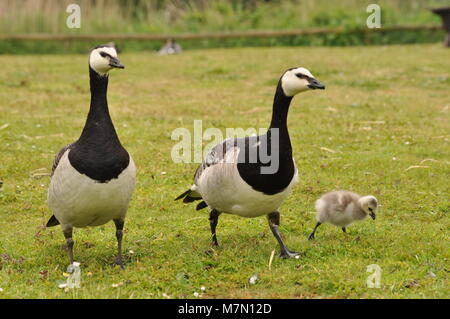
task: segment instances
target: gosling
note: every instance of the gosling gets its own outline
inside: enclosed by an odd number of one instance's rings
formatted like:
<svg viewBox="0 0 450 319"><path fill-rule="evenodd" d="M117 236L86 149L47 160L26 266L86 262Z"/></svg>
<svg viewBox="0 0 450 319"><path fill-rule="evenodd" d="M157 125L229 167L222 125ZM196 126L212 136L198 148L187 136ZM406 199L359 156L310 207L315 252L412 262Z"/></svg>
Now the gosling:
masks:
<svg viewBox="0 0 450 319"><path fill-rule="evenodd" d="M374 221L376 218L376 213L378 206L378 202L376 198L370 195L362 197L355 193L348 191L334 191L325 194L315 202L317 223L314 229L308 237L308 240L312 240L318 227L323 223L329 223L342 228L341 229L346 234L346 227L356 221L365 219L369 215Z"/></svg>

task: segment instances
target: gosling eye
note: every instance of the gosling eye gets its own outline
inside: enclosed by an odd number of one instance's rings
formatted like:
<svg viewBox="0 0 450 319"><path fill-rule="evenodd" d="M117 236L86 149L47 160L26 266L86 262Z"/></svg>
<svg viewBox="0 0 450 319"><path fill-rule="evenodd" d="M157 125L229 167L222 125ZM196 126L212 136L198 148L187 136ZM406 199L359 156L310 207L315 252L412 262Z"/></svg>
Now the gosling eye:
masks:
<svg viewBox="0 0 450 319"><path fill-rule="evenodd" d="M370 207L368 208L370 212L373 212L373 209Z"/></svg>

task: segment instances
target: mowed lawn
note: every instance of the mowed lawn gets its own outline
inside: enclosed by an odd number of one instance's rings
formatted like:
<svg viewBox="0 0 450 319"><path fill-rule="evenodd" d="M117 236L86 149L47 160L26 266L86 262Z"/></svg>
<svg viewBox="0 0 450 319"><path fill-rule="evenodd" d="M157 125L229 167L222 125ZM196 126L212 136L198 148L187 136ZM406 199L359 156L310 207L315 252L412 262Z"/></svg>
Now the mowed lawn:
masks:
<svg viewBox="0 0 450 319"><path fill-rule="evenodd" d="M122 142L134 158L138 168L137 185L125 225L124 247L126 271L111 265L117 250L113 222L100 227L75 230L75 259L81 263L81 288L65 291L57 287L68 265L64 236L58 226L47 230L44 226L51 214L46 202L49 177L39 175L49 172L55 153L63 146L77 139L83 127L89 107L87 55L0 56L0 178L3 184L0 190L0 278L1 298L194 298L194 292L202 293L201 298L450 298L449 281L450 74L450 50L436 45L336 48L257 48L187 51L177 56L159 56L153 53L123 53L119 55L127 69L112 71L109 84L109 104L112 117ZM194 120L203 120L203 128L263 128L268 126L276 83L283 71L293 66L305 66L327 86L326 90L305 93L296 96L290 108L289 127L300 180L281 208L281 230L290 249L301 251L300 259L284 260L275 257L269 269L270 254L278 246L269 229L265 217L249 219L222 214L217 231L220 247L212 251L207 210L195 211L195 206L177 202L173 199L190 186L197 164L175 164L171 158L171 149L178 142L171 140L172 130L182 127L192 130ZM323 192L344 189L377 196L381 205L376 221L369 219L349 227L347 236L337 227L326 225L320 227L313 242L306 240L315 223L314 202ZM367 266L373 263L382 268L380 288L367 288ZM249 285L249 277L258 274L257 284Z"/></svg>

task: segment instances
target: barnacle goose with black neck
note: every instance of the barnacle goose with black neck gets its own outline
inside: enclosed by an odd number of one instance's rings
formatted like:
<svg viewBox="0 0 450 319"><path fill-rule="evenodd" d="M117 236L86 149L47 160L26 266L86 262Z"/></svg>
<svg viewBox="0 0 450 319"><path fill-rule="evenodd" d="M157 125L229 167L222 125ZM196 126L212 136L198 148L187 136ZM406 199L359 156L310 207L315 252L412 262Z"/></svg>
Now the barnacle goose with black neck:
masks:
<svg viewBox="0 0 450 319"><path fill-rule="evenodd" d="M287 70L281 77L278 83L274 99L271 124L265 135L240 138L234 138L228 139L217 145L211 150L197 170L194 177L194 184L185 192L176 198L176 200L183 198L183 202L187 203L197 200L203 200L197 205L197 210L207 207L210 209L210 224L213 245L218 245L216 234L216 228L220 214L225 213L247 217L255 217L263 215L267 215L269 226L280 246L280 258L296 257L298 253L288 250L283 241L279 232L280 218L279 208L297 180L297 169L292 156L292 148L287 125L287 115L292 98L297 94L304 91L325 88L307 69L300 67Z"/></svg>
<svg viewBox="0 0 450 319"><path fill-rule="evenodd" d="M124 67L119 60L115 48L108 46L97 46L90 52L89 61L89 68L91 99L90 108L84 128L79 139L75 142L62 148L55 158L52 169L52 174L48 194L48 204L54 214L47 223L47 227L55 226L60 224L68 247L70 262L73 263L73 246L72 233L74 227L98 226L113 220L115 224L118 249L116 264L123 268L121 248L124 222L130 199L134 189L136 170L134 162L132 158L121 144L116 132L109 113L107 100L108 72L114 68L124 69Z"/></svg>

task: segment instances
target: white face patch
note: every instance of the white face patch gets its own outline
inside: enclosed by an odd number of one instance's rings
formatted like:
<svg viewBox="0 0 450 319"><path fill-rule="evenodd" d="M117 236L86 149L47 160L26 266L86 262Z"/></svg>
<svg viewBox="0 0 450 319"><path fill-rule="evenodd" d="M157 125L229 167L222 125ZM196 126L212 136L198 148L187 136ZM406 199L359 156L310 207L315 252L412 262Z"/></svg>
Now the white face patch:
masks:
<svg viewBox="0 0 450 319"><path fill-rule="evenodd" d="M117 57L117 53L114 47L101 47L93 50L91 52L89 59L89 64L91 68L101 75L104 75L113 68L110 65L110 60L107 56L105 57L101 56L100 52L104 52L108 54L113 57Z"/></svg>
<svg viewBox="0 0 450 319"><path fill-rule="evenodd" d="M309 89L308 85L309 83L306 78L303 79L298 77L296 74L302 74L313 79L314 77L310 72L310 71L304 68L301 67L286 71L281 80L281 84L283 91L285 95L291 97L301 92L305 91Z"/></svg>
<svg viewBox="0 0 450 319"><path fill-rule="evenodd" d="M366 213L370 213L369 208L371 208L374 212L377 211L378 206L378 202L376 198L374 196L370 195L366 196L365 196L360 199L361 206Z"/></svg>

